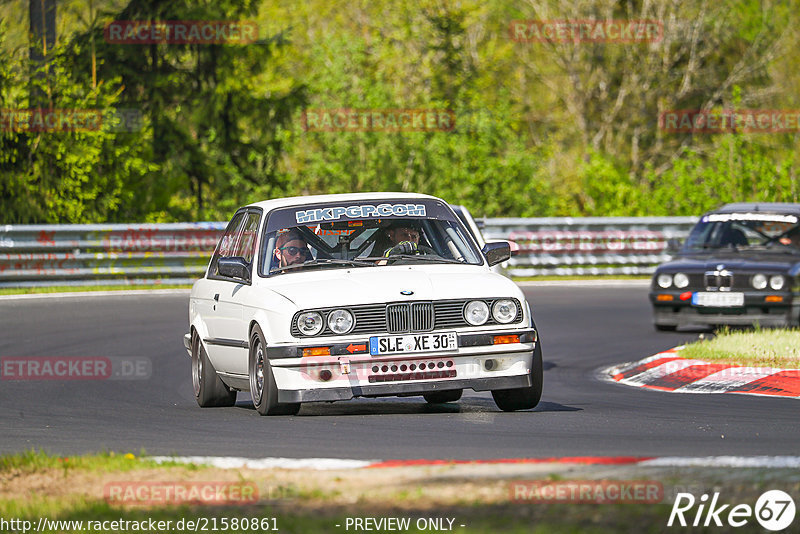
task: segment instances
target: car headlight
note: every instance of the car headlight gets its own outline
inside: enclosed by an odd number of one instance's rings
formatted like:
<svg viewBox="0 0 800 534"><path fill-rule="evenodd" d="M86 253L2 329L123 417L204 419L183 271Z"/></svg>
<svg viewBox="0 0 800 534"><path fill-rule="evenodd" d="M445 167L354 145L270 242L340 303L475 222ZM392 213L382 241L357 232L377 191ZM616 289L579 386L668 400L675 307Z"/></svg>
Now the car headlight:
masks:
<svg viewBox="0 0 800 534"><path fill-rule="evenodd" d="M769 285L771 289L778 291L784 287L784 277L780 275L772 275L769 280Z"/></svg>
<svg viewBox="0 0 800 534"><path fill-rule="evenodd" d="M477 326L485 324L489 317L489 307L484 301L471 301L465 306L464 315L465 319L470 325Z"/></svg>
<svg viewBox="0 0 800 534"><path fill-rule="evenodd" d="M673 282L677 288L686 288L689 284L689 279L687 275L683 273L678 273L674 275Z"/></svg>
<svg viewBox="0 0 800 534"><path fill-rule="evenodd" d="M317 312L306 312L299 315L297 319L296 324L299 330L303 335L312 336L316 335L322 331L324 325L322 316Z"/></svg>
<svg viewBox="0 0 800 534"><path fill-rule="evenodd" d="M657 283L660 287L665 289L670 287L672 284L672 275L668 274L659 274L657 278Z"/></svg>
<svg viewBox="0 0 800 534"><path fill-rule="evenodd" d="M514 301L507 299L503 299L495 302L492 307L492 315L495 321L502 324L511 323L516 318L517 312L517 306Z"/></svg>
<svg viewBox="0 0 800 534"><path fill-rule="evenodd" d="M350 331L354 325L354 320L353 316L349 311L342 309L338 309L329 313L327 319L327 323L331 331L337 334L344 334Z"/></svg>
<svg viewBox="0 0 800 534"><path fill-rule="evenodd" d="M759 273L754 275L751 280L752 286L756 289L765 289L767 285L767 277L763 274Z"/></svg>

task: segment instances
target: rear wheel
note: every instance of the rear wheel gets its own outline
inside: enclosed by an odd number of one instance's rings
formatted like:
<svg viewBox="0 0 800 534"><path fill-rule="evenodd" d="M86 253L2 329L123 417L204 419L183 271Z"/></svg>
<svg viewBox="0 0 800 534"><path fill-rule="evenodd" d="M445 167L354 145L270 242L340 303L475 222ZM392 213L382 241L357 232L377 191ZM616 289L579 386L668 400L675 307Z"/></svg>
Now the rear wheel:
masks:
<svg viewBox="0 0 800 534"><path fill-rule="evenodd" d="M257 324L253 329L250 338L249 371L250 389L253 403L259 415L296 415L300 408L300 403L288 403L282 404L278 403L278 391L266 352L266 345L263 333Z"/></svg>
<svg viewBox="0 0 800 534"><path fill-rule="evenodd" d="M192 379L195 397L200 407L222 407L235 405L237 394L236 390L230 390L221 380L210 362L198 335L194 333L192 337Z"/></svg>
<svg viewBox="0 0 800 534"><path fill-rule="evenodd" d="M452 402L456 402L461 398L463 391L461 388L456 390L441 391L424 393L423 396L426 401L431 404L436 404Z"/></svg>
<svg viewBox="0 0 800 534"><path fill-rule="evenodd" d="M531 409L537 406L541 397L543 385L543 370L541 342L537 340L532 359L530 374L532 385L527 387L502 390L493 390L492 395L497 406L504 411L513 411Z"/></svg>

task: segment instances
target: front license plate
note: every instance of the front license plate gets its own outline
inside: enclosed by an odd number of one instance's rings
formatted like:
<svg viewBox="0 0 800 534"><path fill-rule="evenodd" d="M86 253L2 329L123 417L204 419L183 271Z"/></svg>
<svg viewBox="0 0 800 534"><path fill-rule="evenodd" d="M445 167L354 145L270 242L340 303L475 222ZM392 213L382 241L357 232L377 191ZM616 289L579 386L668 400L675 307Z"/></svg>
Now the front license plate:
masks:
<svg viewBox="0 0 800 534"><path fill-rule="evenodd" d="M443 333L411 334L388 336L376 336L370 337L370 353L372 356L392 354L410 354L426 352L434 352L454 350L458 347L457 340L457 336L455 332L447 332Z"/></svg>
<svg viewBox="0 0 800 534"><path fill-rule="evenodd" d="M717 307L740 307L744 306L744 294L740 292L697 292L692 295L692 304L696 306Z"/></svg>

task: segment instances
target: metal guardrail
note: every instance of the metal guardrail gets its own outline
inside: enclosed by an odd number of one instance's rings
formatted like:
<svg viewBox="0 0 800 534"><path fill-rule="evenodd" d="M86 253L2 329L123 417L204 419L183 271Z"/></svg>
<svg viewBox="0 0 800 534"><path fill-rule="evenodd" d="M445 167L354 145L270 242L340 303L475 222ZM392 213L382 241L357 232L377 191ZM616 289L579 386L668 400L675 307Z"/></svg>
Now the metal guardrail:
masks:
<svg viewBox="0 0 800 534"><path fill-rule="evenodd" d="M117 284L189 284L202 275L226 222L197 223L114 225L16 225L0 226L0 287L75 286ZM486 239L511 239L520 246L519 253L507 263L507 271L513 276L625 274L650 274L657 264L668 259L667 240L674 238L685 238L697 217L629 218L614 217L610 218L569 218L485 219L483 231Z"/></svg>
<svg viewBox="0 0 800 534"><path fill-rule="evenodd" d="M506 269L511 276L626 275L641 275L652 274L657 264L670 259L667 247L669 239L684 239L699 218L695 217L594 217L580 218L560 217L556 218L516 218L486 219L483 232L486 239L509 239L519 244L519 253L507 262Z"/></svg>
<svg viewBox="0 0 800 534"><path fill-rule="evenodd" d="M36 225L0 226L0 287L69 286L120 284L140 285L147 284L189 284L202 275L226 223L199 223L115 225Z"/></svg>

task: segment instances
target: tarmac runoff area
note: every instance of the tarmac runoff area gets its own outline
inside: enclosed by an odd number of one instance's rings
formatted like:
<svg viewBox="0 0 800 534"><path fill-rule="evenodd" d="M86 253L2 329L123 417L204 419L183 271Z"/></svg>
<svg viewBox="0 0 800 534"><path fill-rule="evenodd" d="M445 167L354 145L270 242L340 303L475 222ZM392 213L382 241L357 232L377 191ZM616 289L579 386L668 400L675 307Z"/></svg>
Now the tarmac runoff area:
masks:
<svg viewBox="0 0 800 534"><path fill-rule="evenodd" d="M679 355L681 347L677 347L640 360L614 366L600 370L600 378L631 386L675 393L740 394L800 399L800 370L765 367L750 367L724 363L712 363L700 360L683 358Z"/></svg>

